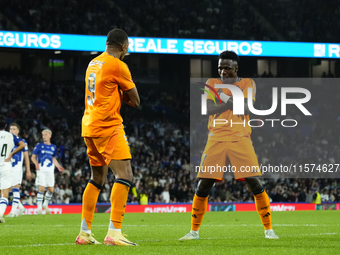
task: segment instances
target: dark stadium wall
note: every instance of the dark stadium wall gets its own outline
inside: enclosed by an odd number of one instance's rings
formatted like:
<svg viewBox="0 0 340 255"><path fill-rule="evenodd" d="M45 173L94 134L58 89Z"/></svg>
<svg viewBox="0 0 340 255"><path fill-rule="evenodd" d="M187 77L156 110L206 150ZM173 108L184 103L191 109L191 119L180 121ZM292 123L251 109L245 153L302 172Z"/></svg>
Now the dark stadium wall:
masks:
<svg viewBox="0 0 340 255"><path fill-rule="evenodd" d="M278 58L278 77L310 77L310 65L309 60L311 59L290 58Z"/></svg>
<svg viewBox="0 0 340 255"><path fill-rule="evenodd" d="M17 52L0 52L0 69L5 69L10 67L13 68L21 69L21 54Z"/></svg>
<svg viewBox="0 0 340 255"><path fill-rule="evenodd" d="M88 64L92 59L101 53L93 54L89 52L61 51L60 54L55 54L55 51L45 50L9 49L1 49L0 54L1 62L0 69L9 69L16 68L24 73L35 74L39 75L47 81L74 81L82 83L84 82L85 71ZM192 59L200 59L203 64L207 62L210 69L208 72L202 71L201 77L208 73L213 77L218 77L217 70L218 56L203 56L179 55L157 54L130 54L123 60L128 64L135 82L143 84L151 89L163 89L172 90L183 89L183 85L189 83L190 79L190 64ZM271 61L276 61L276 69L277 77L320 77L320 72L328 74L330 63L320 67L321 62L327 62L330 60L302 58L270 58L240 57L239 76L244 77L257 77L263 75L257 71L258 60ZM339 77L340 71L340 60L332 61L332 73ZM313 74L313 68L318 67L318 73ZM153 88L152 84L157 85ZM54 62L54 66L50 65Z"/></svg>
<svg viewBox="0 0 340 255"><path fill-rule="evenodd" d="M166 87L169 87L177 90L183 88L182 86L185 84L189 85L190 81L190 57L183 55L178 56L174 55L159 55L160 82L163 87L163 83Z"/></svg>
<svg viewBox="0 0 340 255"><path fill-rule="evenodd" d="M335 63L335 76L338 77L340 76L340 60L336 60Z"/></svg>

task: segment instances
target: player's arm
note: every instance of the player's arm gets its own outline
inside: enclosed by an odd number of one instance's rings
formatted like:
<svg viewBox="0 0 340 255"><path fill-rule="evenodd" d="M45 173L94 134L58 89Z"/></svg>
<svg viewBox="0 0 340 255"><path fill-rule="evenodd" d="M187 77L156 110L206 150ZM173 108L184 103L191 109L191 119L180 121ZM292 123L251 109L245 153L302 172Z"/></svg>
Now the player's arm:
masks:
<svg viewBox="0 0 340 255"><path fill-rule="evenodd" d="M36 158L36 154L33 153L31 157L31 159L35 166L36 170L40 170L39 164Z"/></svg>
<svg viewBox="0 0 340 255"><path fill-rule="evenodd" d="M59 171L59 172L63 172L64 170L64 169L59 163L56 158L57 157L53 157L53 162L55 166L56 166Z"/></svg>
<svg viewBox="0 0 340 255"><path fill-rule="evenodd" d="M10 161L14 154L18 153L19 152L24 149L25 145L26 144L22 141L19 141L17 144L18 146L15 150L11 152L7 158L6 157L5 162L10 162Z"/></svg>
<svg viewBox="0 0 340 255"><path fill-rule="evenodd" d="M28 151L26 151L22 154L24 154L24 158L26 167L26 177L27 179L31 179L30 163L29 158Z"/></svg>
<svg viewBox="0 0 340 255"><path fill-rule="evenodd" d="M220 97L223 103L221 104L223 105L217 104L219 105L215 105L214 101L210 99L207 100L207 111L208 115L213 115L221 113L226 111L227 110L233 110L233 101L232 97L228 98L228 100L224 101L223 100L223 94L221 98L221 92ZM247 102L247 99L245 99L244 104L244 115L249 115L249 110ZM217 97L216 100L218 100Z"/></svg>
<svg viewBox="0 0 340 255"><path fill-rule="evenodd" d="M218 89L218 93L223 104L221 105L215 105L214 101L211 98L207 100L207 109L208 115L212 115L216 114L221 113L227 110L233 110L233 98L230 96L223 93L222 89ZM252 88L252 98L255 103L256 89L256 85L254 81L255 80L250 79L248 80L248 84L246 87L243 91L244 101L244 115L248 115L251 113L250 112L247 101L248 93L248 88ZM217 100L217 98L214 99Z"/></svg>
<svg viewBox="0 0 340 255"><path fill-rule="evenodd" d="M140 100L138 92L136 87L133 87L132 89L123 92L123 102L124 102L129 105L133 107L138 108L140 104Z"/></svg>
<svg viewBox="0 0 340 255"><path fill-rule="evenodd" d="M140 100L138 92L136 87L132 79L130 71L128 67L125 63L121 62L120 65L120 72L119 77L116 77L118 86L123 92L123 98L122 100L129 105L133 107L138 108L140 104Z"/></svg>

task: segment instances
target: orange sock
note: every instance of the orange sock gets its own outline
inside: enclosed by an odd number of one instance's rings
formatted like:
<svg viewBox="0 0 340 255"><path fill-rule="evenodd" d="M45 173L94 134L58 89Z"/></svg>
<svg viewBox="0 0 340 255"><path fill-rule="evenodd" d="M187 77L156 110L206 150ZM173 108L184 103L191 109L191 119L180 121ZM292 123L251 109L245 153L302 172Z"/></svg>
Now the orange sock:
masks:
<svg viewBox="0 0 340 255"><path fill-rule="evenodd" d="M83 195L82 212L82 217L81 230L86 232L91 230L91 226L95 211L96 205L100 191L101 186L91 180L90 180L84 191Z"/></svg>
<svg viewBox="0 0 340 255"><path fill-rule="evenodd" d="M113 225L115 229L121 229L121 225L123 220L123 218L125 211L128 195L131 184L131 182L127 180L121 179L116 179L111 192L111 214L110 218Z"/></svg>
<svg viewBox="0 0 340 255"><path fill-rule="evenodd" d="M271 216L270 203L269 198L265 190L261 193L256 195L254 195L255 199L255 203L257 211L260 217L265 230L273 229L272 228L272 220Z"/></svg>
<svg viewBox="0 0 340 255"><path fill-rule="evenodd" d="M200 227L203 220L203 218L207 209L208 197L200 197L195 194L193 201L192 208L191 228L191 230L196 231L198 231Z"/></svg>

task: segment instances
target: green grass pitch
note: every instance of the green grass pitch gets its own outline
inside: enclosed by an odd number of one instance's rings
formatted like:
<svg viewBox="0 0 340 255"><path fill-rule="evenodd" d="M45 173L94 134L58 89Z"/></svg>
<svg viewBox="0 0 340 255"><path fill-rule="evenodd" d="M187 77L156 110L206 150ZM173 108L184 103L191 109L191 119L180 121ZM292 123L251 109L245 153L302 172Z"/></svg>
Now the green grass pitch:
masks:
<svg viewBox="0 0 340 255"><path fill-rule="evenodd" d="M128 234L128 239L138 243L139 247L123 247L99 245L94 246L77 246L74 242L80 228L80 214L23 216L18 218L7 218L5 224L0 224L0 254L22 254L26 255L33 254L56 254L60 255L73 254L170 254L174 255L181 254L288 254L340 254L340 211L298 211L294 212L273 212L273 227L280 240L268 240L264 238L264 231L259 217L256 212L207 212L200 230L200 240L194 240L183 242L177 240L190 231L190 213L166 213L144 214L131 213L125 215L122 229L124 233ZM102 242L108 230L109 214L97 213L94 218L92 230L97 240Z"/></svg>

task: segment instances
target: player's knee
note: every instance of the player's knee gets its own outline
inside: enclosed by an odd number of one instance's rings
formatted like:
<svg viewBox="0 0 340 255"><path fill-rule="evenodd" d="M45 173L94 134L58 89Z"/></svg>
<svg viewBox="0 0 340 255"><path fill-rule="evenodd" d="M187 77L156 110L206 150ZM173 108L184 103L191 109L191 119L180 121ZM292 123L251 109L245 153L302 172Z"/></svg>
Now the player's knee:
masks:
<svg viewBox="0 0 340 255"><path fill-rule="evenodd" d="M92 179L90 179L89 182L90 183L96 187L100 190L101 190L104 183L103 184L99 184L99 183Z"/></svg>
<svg viewBox="0 0 340 255"><path fill-rule="evenodd" d="M101 186L104 184L107 176L102 173L98 172L93 172L91 178L94 182Z"/></svg>
<svg viewBox="0 0 340 255"><path fill-rule="evenodd" d="M250 188L253 194L256 195L262 193L264 190L264 188L259 178L246 178L246 181Z"/></svg>
<svg viewBox="0 0 340 255"><path fill-rule="evenodd" d="M133 181L133 174L132 169L130 163L126 163L125 168L124 166L124 171L121 171L117 173L117 178L119 178L127 180L131 182Z"/></svg>
<svg viewBox="0 0 340 255"><path fill-rule="evenodd" d="M215 182L215 180L209 179L203 179L201 180L200 180L197 188L195 193L196 193L197 196L202 197L207 197L209 194L213 185Z"/></svg>
<svg viewBox="0 0 340 255"><path fill-rule="evenodd" d="M118 174L116 177L116 179L124 179L130 181L128 182L132 182L133 180L133 174L128 172L123 174Z"/></svg>
<svg viewBox="0 0 340 255"><path fill-rule="evenodd" d="M5 189L3 190L2 191L2 197L7 198L8 200L9 194L9 189Z"/></svg>
<svg viewBox="0 0 340 255"><path fill-rule="evenodd" d="M133 181L133 175L132 172L129 176L128 174L128 178L125 178L131 182Z"/></svg>
<svg viewBox="0 0 340 255"><path fill-rule="evenodd" d="M132 181L126 179L118 178L115 180L115 183L119 183L128 187L129 188L133 187L132 186Z"/></svg>

